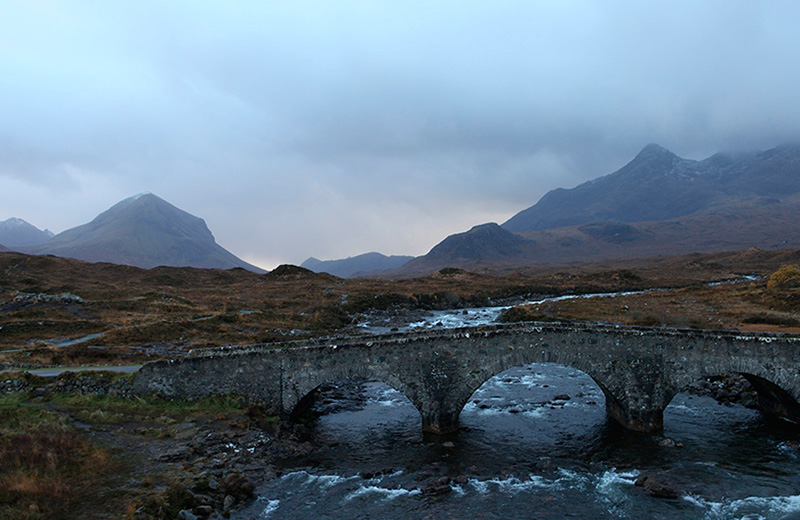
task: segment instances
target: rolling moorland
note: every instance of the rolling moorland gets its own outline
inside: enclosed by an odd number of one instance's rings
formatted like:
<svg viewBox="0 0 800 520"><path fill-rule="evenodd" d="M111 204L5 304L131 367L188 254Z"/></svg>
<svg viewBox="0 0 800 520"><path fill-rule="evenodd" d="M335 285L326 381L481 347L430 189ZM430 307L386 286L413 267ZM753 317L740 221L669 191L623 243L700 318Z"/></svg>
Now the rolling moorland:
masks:
<svg viewBox="0 0 800 520"><path fill-rule="evenodd" d="M697 295L703 310L668 291L627 297L632 302L622 304L623 298L551 303L539 309L526 307L530 319L559 320L598 320L643 325L760 330L772 330L778 324L794 327L797 316L793 292L779 298L765 289L765 281L707 286L703 283L736 279L743 274L768 276L784 264L800 264L800 252L793 250L749 251L630 260L531 270L502 275L473 273L449 268L425 277L391 281L365 278L342 279L293 266L282 266L264 275L240 269L226 270L164 267L148 269L16 253L0 253L0 327L0 362L27 365L132 363L181 354L191 349L233 344L267 343L320 335L359 333L357 326L364 313L422 312L426 310L515 304L547 296L567 294L670 288ZM610 312L604 305L628 305L630 312Z"/></svg>

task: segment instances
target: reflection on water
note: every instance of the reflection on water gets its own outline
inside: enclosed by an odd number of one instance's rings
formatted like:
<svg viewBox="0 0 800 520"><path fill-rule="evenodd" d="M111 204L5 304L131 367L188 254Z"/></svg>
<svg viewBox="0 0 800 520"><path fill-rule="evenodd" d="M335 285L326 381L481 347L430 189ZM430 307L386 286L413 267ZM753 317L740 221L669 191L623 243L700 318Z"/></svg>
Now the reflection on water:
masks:
<svg viewBox="0 0 800 520"><path fill-rule="evenodd" d="M487 519L544 518L781 519L800 518L800 478L797 473L799 433L793 428L766 422L757 412L737 406L722 406L710 398L679 394L665 413L665 435L675 442L660 442L664 438L622 432L606 420L603 394L590 377L574 369L548 364L537 364L511 369L489 380L472 397L460 416L462 431L447 437L424 437L418 412L404 396L380 383L364 383L362 398L317 419L314 440L325 448L311 456L284 461L280 477L261 486L259 500L235 518L325 519L358 518L464 518ZM680 492L680 499L652 498L634 484L640 474L665 475Z"/></svg>

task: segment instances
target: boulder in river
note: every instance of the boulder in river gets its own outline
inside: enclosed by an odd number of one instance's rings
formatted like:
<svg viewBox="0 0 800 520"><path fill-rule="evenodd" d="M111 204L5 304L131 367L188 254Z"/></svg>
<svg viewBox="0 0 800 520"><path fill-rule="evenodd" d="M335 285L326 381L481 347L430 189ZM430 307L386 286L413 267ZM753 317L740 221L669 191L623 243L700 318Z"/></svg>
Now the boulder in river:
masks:
<svg viewBox="0 0 800 520"><path fill-rule="evenodd" d="M644 492L651 496L658 498L663 498L672 499L679 498L681 494L666 477L649 474L639 476L635 483L636 487L641 487Z"/></svg>

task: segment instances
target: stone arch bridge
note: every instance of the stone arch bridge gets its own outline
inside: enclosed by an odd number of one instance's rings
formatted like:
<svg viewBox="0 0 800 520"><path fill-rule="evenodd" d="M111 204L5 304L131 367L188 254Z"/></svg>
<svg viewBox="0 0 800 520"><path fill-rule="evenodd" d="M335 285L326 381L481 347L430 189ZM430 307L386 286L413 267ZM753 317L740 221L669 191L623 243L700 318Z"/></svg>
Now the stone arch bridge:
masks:
<svg viewBox="0 0 800 520"><path fill-rule="evenodd" d="M527 323L372 336L359 336L244 347L225 347L192 352L187 357L148 363L138 371L134 383L135 391L189 399L237 393L288 416L320 384L350 378L381 381L404 393L420 412L424 431L445 433L457 430L459 414L472 395L487 379L509 368L539 362L552 362L579 369L593 378L605 395L608 415L629 430L648 432L661 430L663 411L677 392L700 378L731 373L742 373L758 391L761 410L800 422L800 338L777 335L620 326Z"/></svg>

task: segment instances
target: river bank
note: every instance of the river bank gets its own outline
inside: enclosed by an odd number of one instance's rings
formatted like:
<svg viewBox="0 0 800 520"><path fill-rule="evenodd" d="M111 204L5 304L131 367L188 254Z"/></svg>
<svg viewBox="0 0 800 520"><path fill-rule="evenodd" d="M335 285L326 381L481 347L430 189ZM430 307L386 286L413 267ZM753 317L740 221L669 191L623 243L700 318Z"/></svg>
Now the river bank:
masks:
<svg viewBox="0 0 800 520"><path fill-rule="evenodd" d="M0 376L0 518L28 519L73 518L120 518L153 519L176 518L224 518L253 500L256 486L275 475L274 462L289 457L313 452L304 426L285 423L238 398L209 399L192 403L166 401L152 396L135 397L130 393L131 375L107 372L77 373L70 372L47 378L19 373ZM64 436L99 453L97 464L76 474L75 460L59 452ZM14 446L28 446L21 455ZM52 461L43 470L41 458Z"/></svg>

